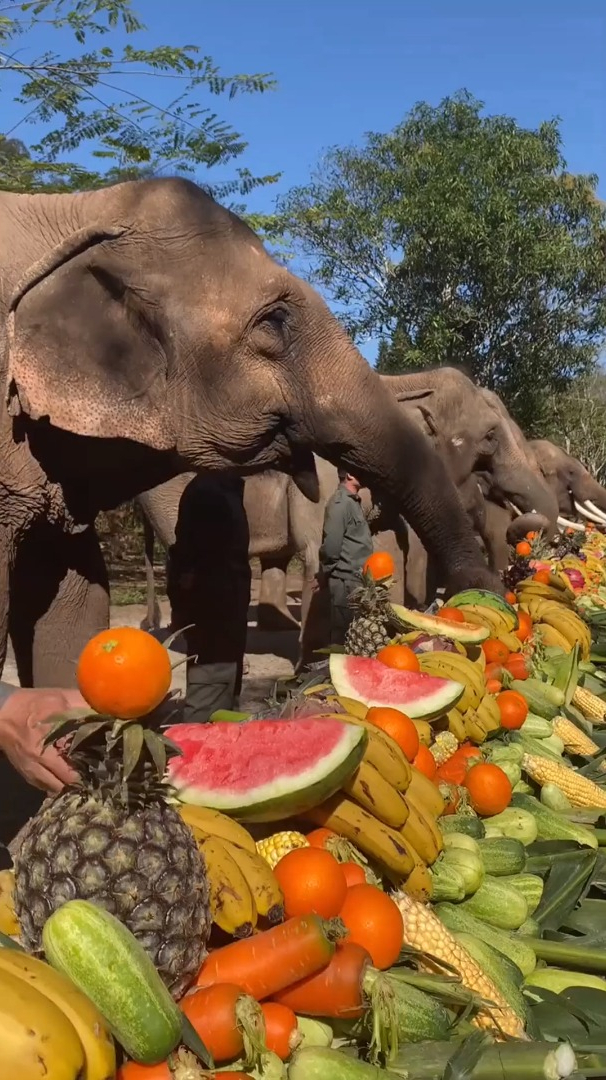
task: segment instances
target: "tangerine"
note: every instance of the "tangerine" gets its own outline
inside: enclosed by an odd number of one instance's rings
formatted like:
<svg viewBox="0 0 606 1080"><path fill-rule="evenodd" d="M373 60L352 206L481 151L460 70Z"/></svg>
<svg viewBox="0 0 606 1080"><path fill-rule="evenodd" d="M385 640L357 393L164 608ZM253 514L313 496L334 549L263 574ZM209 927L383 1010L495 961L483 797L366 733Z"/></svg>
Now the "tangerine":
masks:
<svg viewBox="0 0 606 1080"><path fill-rule="evenodd" d="M409 762L413 761L418 752L420 743L418 730L412 719L398 710L388 707L371 707L367 712L366 720L379 728L392 738L399 746Z"/></svg>
<svg viewBox="0 0 606 1080"><path fill-rule="evenodd" d="M532 580L544 584L549 584L551 579L551 571L547 569L540 569L532 575Z"/></svg>
<svg viewBox="0 0 606 1080"><path fill-rule="evenodd" d="M421 772L431 780L435 778L437 770L436 760L428 748L422 742L412 764Z"/></svg>
<svg viewBox="0 0 606 1080"><path fill-rule="evenodd" d="M396 904L386 893L372 885L366 884L359 884L348 889L339 916L349 931L347 941L361 946L370 954L374 966L381 970L389 969L398 959L403 943L403 923L402 916Z"/></svg>
<svg viewBox="0 0 606 1080"><path fill-rule="evenodd" d="M500 813L508 807L511 801L512 793L512 786L506 774L499 766L489 763L480 763L469 769L464 782L472 808L479 814L486 816L492 816Z"/></svg>
<svg viewBox="0 0 606 1080"><path fill-rule="evenodd" d="M521 728L526 718L529 710L528 705L523 695L516 691L512 690L504 690L496 698L501 716L501 726L509 730L515 730Z"/></svg>
<svg viewBox="0 0 606 1080"><path fill-rule="evenodd" d="M515 549L516 554L520 556L525 557L530 555L532 550L531 545L528 541L522 540L516 544Z"/></svg>
<svg viewBox="0 0 606 1080"><path fill-rule="evenodd" d="M456 623L465 623L465 614L458 609L453 607L443 606L438 612L436 617L445 621Z"/></svg>
<svg viewBox="0 0 606 1080"><path fill-rule="evenodd" d="M524 681L530 676L525 657L520 653L510 655L510 657L505 667L515 680Z"/></svg>
<svg viewBox="0 0 606 1080"><path fill-rule="evenodd" d="M418 657L409 646L398 644L390 644L380 649L376 655L376 659L387 666L401 671L420 672L420 667Z"/></svg>
<svg viewBox="0 0 606 1080"><path fill-rule="evenodd" d="M86 702L97 712L122 719L133 719L147 715L163 701L171 686L172 670L168 650L148 632L135 627L116 627L101 632L89 641L80 654L76 672L78 687Z"/></svg>
<svg viewBox="0 0 606 1080"><path fill-rule="evenodd" d="M488 663L494 663L505 664L510 654L510 652L506 645L498 639L489 638L482 643L482 649Z"/></svg>
<svg viewBox="0 0 606 1080"><path fill-rule="evenodd" d="M527 541L532 541L538 538L539 534L537 531L531 531L527 532L525 537Z"/></svg>
<svg viewBox="0 0 606 1080"><path fill-rule="evenodd" d="M306 835L307 842L313 847L320 848L326 848L326 842L336 838L338 834L327 828L321 827L311 831L311 832Z"/></svg>
<svg viewBox="0 0 606 1080"><path fill-rule="evenodd" d="M516 594L512 591L507 591L505 594L505 600L511 605L517 604L517 598Z"/></svg>
<svg viewBox="0 0 606 1080"><path fill-rule="evenodd" d="M342 870L345 876L348 888L361 884L366 884L366 876L363 867L357 863L351 862L341 863Z"/></svg>
<svg viewBox="0 0 606 1080"><path fill-rule="evenodd" d="M261 1004L261 1009L265 1022L265 1043L267 1050L275 1054L283 1061L288 1059L300 1040L297 1018L293 1010L283 1004L269 1001Z"/></svg>
<svg viewBox="0 0 606 1080"><path fill-rule="evenodd" d="M379 551L372 554L367 558L363 566L363 573L368 573L375 580L380 580L393 576L395 572L395 564L391 555L387 552Z"/></svg>
<svg viewBox="0 0 606 1080"><path fill-rule="evenodd" d="M515 636L522 642L524 642L531 636L533 625L532 619L529 613L520 609L517 613L518 617L518 629L514 631Z"/></svg>
<svg viewBox="0 0 606 1080"><path fill-rule="evenodd" d="M313 913L327 919L337 916L343 903L347 889L347 882L341 866L329 852L320 848L309 847L292 850L280 860L273 870L284 897L284 909L288 917L305 915Z"/></svg>

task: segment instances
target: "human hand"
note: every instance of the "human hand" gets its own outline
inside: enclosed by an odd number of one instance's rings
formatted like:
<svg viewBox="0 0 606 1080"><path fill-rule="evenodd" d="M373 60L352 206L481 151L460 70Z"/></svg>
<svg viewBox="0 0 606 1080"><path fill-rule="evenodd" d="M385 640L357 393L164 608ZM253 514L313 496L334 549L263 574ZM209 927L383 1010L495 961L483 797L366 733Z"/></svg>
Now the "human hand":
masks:
<svg viewBox="0 0 606 1080"><path fill-rule="evenodd" d="M78 775L68 764L55 747L44 748L44 739L48 731L48 722L55 715L74 708L87 708L86 703L78 691L59 689L33 689L21 688L12 693L0 707L0 748L17 771L33 786L52 793L60 792L64 786L77 781Z"/></svg>
<svg viewBox="0 0 606 1080"><path fill-rule="evenodd" d="M319 570L315 576L312 582L311 587L311 592L316 593L326 586L327 582L326 576L322 570Z"/></svg>

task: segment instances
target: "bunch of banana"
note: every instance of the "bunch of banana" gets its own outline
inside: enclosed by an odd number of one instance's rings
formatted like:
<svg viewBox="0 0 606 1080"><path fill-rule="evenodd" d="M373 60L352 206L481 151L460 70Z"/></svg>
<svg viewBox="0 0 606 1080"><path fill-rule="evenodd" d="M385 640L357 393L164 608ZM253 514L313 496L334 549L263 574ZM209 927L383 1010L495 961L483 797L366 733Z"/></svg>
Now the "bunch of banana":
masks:
<svg viewBox="0 0 606 1080"><path fill-rule="evenodd" d="M205 861L209 885L209 898L213 922L222 930L236 938L250 935L261 916L273 924L283 919L283 897L272 869L257 851L255 840L243 826L215 810L183 804L179 808L180 815L191 829Z"/></svg>
<svg viewBox="0 0 606 1080"><path fill-rule="evenodd" d="M43 1076L51 1080L73 1080L76 1076L88 1080L111 1080L116 1074L116 1056L114 1043L106 1022L91 1001L66 977L42 961L16 949L2 948L0 952L0 1017L1 1075L21 1080L33 1080Z"/></svg>
<svg viewBox="0 0 606 1080"><path fill-rule="evenodd" d="M467 605L462 605L459 609L464 616L466 621L475 625L484 626L490 630L490 636L503 642L512 653L521 650L521 643L513 632L516 627L516 621L513 613L503 608L474 603Z"/></svg>
<svg viewBox="0 0 606 1080"><path fill-rule="evenodd" d="M578 641L583 659L588 659L591 649L591 634L588 626L576 613L571 607L558 601L536 597L525 597L520 603L520 608L529 612L534 624L538 624L545 644L550 645L556 645L569 652ZM544 627L551 627L555 634L545 631Z"/></svg>
<svg viewBox="0 0 606 1080"><path fill-rule="evenodd" d="M464 692L457 706L460 712L477 708L485 693L485 682L483 673L480 666L471 661L467 656L444 651L436 651L418 655L420 669L423 673L452 680L463 684L465 688Z"/></svg>
<svg viewBox="0 0 606 1080"><path fill-rule="evenodd" d="M456 738L459 743L465 742L468 737L462 712L457 708L453 708L446 714L447 720L447 728Z"/></svg>
<svg viewBox="0 0 606 1080"><path fill-rule="evenodd" d="M485 694L476 710L469 709L464 713L462 719L467 739L476 744L483 743L490 734L501 729L501 714L496 699L491 695Z"/></svg>
<svg viewBox="0 0 606 1080"><path fill-rule="evenodd" d="M393 739L374 724L358 715L348 714L335 714L339 719L364 727L367 732L368 737L361 765L365 779L369 777L374 780L374 772L379 773L381 777L398 792L405 793L411 781L411 767L400 747ZM368 774L368 767L372 768L373 773ZM417 728L420 738L422 732ZM428 737L432 737L430 728ZM339 699L343 702L347 699Z"/></svg>
<svg viewBox="0 0 606 1080"><path fill-rule="evenodd" d="M562 582L558 585L539 582L529 578L518 583L515 590L520 605L526 605L540 599L552 601L573 610L575 601L574 591ZM552 575L551 582L560 580Z"/></svg>

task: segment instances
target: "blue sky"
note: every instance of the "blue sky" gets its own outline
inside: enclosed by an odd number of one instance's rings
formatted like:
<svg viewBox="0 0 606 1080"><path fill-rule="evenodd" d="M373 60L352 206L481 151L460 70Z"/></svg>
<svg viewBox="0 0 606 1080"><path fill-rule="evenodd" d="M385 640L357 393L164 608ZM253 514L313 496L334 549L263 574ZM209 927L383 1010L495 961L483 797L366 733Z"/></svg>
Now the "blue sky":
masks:
<svg viewBox="0 0 606 1080"><path fill-rule="evenodd" d="M196 44L213 57L224 73L272 71L280 84L274 93L234 99L206 98L251 144L241 162L257 173L283 172L280 184L256 192L250 200L251 209L271 210L277 191L305 182L323 150L333 145L360 142L368 130L389 130L418 99L433 102L464 87L486 103L487 111L510 114L527 127L557 116L561 117L565 156L572 171L597 173L601 178L599 192L606 199L606 5L603 0L510 0L507 4L486 0L308 0L306 4L283 0L196 0L134 0L134 7L148 26L147 33L133 40L137 45ZM158 102L170 100L175 87L147 79L144 84L146 94ZM8 130L24 113L2 94L2 130ZM34 141L36 131L21 123L13 133L26 141Z"/></svg>

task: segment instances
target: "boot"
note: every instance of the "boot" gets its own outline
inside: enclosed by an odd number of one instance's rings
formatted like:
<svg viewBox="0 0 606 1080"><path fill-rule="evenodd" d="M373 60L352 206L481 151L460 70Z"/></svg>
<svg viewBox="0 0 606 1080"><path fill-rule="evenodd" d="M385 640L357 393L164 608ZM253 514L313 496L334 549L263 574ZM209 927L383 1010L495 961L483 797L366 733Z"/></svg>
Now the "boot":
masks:
<svg viewBox="0 0 606 1080"><path fill-rule="evenodd" d="M183 716L183 723L204 723L208 721L212 713L220 709L231 711L235 710L236 692L236 683L238 675L238 665L234 663L214 663L210 664L190 664L187 673L187 686Z"/></svg>

